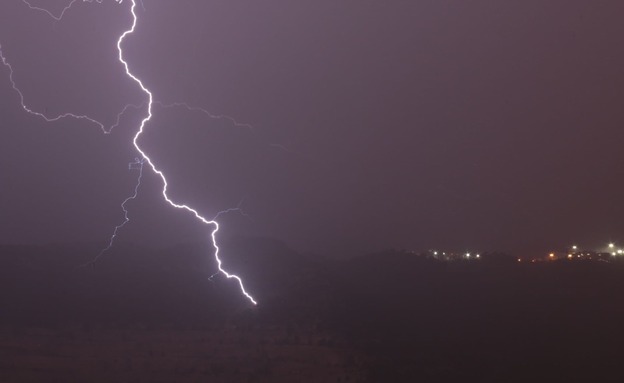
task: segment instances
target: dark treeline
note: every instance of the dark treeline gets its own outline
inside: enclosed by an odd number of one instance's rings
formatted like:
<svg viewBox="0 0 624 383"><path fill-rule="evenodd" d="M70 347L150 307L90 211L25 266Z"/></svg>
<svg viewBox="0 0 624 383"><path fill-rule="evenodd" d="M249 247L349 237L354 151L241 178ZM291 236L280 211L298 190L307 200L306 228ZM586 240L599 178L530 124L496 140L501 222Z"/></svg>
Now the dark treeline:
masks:
<svg viewBox="0 0 624 383"><path fill-rule="evenodd" d="M514 258L499 254L484 257L477 262L442 262L399 251L386 251L340 262L297 253L279 242L261 238L232 242L223 247L225 267L243 277L247 288L261 304L254 306L242 297L235 282L214 274L216 269L209 245L186 245L157 250L121 244L99 259L96 264L82 267L98 250L89 246L0 246L0 325L14 332L22 328L46 328L56 331L110 328L123 329L200 329L232 326L247 331L240 339L240 347L248 348L252 333L284 328L284 335L276 344L307 348L315 336L300 329L319 333L314 344L330 350L337 346L353 369L361 370L361 375L337 376L338 381L453 382L461 380L498 382L553 381L618 381L624 376L621 366L624 318L624 263L584 262L517 263ZM269 381L280 381L274 377L264 376ZM273 361L274 372L280 362Z"/></svg>

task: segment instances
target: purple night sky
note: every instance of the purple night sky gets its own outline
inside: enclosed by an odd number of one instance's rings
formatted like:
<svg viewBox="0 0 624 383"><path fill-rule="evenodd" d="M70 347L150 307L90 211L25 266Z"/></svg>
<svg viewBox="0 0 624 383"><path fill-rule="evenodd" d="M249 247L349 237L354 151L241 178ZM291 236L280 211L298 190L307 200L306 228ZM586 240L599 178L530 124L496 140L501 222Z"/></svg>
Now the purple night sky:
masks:
<svg viewBox="0 0 624 383"><path fill-rule="evenodd" d="M131 68L163 104L182 102L250 124L252 128L179 107L154 107L154 115L139 143L169 178L171 197L195 207L208 217L241 203L247 215L222 215L221 237L264 236L279 238L299 250L339 257L391 247L501 250L518 253L541 252L575 243L591 247L624 240L624 68L624 2L575 0L499 2L487 1L374 1L364 0L264 1L144 0L135 34L126 39L124 49ZM138 155L130 143L145 110L129 109L109 136L89 122L66 119L49 124L22 111L18 94L11 88L8 68L0 66L0 243L106 242L114 226L124 218L119 204L131 194L138 173L127 166ZM29 108L53 115L68 112L89 115L110 127L126 104L145 103L145 94L126 76L117 56L116 40L130 26L129 2L75 3L60 22L29 8L20 0L0 1L0 43ZM137 199L127 204L131 220L117 240L157 245L207 241L206 227L162 202L160 180L147 170ZM58 15L69 0L31 0Z"/></svg>

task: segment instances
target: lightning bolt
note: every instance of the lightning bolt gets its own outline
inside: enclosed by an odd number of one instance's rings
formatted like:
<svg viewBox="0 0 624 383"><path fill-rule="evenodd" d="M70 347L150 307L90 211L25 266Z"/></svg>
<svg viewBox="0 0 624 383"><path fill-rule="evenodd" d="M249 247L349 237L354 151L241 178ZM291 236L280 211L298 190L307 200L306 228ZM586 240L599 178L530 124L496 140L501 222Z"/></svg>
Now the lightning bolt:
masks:
<svg viewBox="0 0 624 383"><path fill-rule="evenodd" d="M28 1L26 0L22 0L22 2L28 6L31 10L33 10L45 13L56 21L60 21L63 17L65 14L65 12L69 10L77 0L71 0L71 1L68 5L63 8L59 15L60 16L56 16L48 10L40 7L34 6ZM94 0L82 0L85 1L91 2ZM99 3L103 0L95 0Z"/></svg>
<svg viewBox="0 0 624 383"><path fill-rule="evenodd" d="M102 249L96 257L89 262L79 266L76 268L81 268L89 265L94 266L95 264L102 255L112 248L115 240L120 230L130 221L129 217L129 213L125 205L130 201L136 199L138 196L138 191L142 181L144 159L136 158L134 162L131 162L128 166L129 170L138 169L139 171L134 189L133 194L126 198L121 204L121 208L124 214L124 220L119 224L115 227L106 247Z"/></svg>
<svg viewBox="0 0 624 383"><path fill-rule="evenodd" d="M214 226L211 235L212 243L215 250L215 258L219 271L229 279L233 279L237 281L243 295L255 305L257 303L251 295L245 290L243 282L241 278L234 274L228 273L223 267L223 263L219 256L219 247L216 238L216 234L219 229L219 225L217 221L204 218L198 211L185 204L179 204L170 199L167 193L168 185L167 179L162 171L156 168L150 157L143 151L138 143L139 138L143 134L145 126L152 118L153 95L143 82L130 71L128 63L124 59L123 43L127 36L133 34L136 28L138 18L136 14L136 0L131 0L131 6L130 10L133 19L131 27L120 36L117 42L118 58L124 67L127 76L137 83L137 84L148 97L147 114L141 122L138 130L133 139L133 144L136 149L151 168L162 180L163 184L162 194L164 199L173 207L178 209L185 210L195 216L195 218L204 224Z"/></svg>
<svg viewBox="0 0 624 383"><path fill-rule="evenodd" d="M14 70L12 66L5 57L2 48L2 44L0 44L0 59L2 63L9 71L9 80L13 89L18 95L20 99L20 104L24 111L32 115L40 118L49 123L56 122L60 120L69 118L79 120L85 120L101 129L103 133L108 134L111 132L114 127L118 126L121 116L131 107L137 107L131 104L126 105L118 115L115 124L107 128L103 123L86 115L76 114L68 112L52 116L47 115L41 112L31 109L27 104L23 93L17 85L14 79Z"/></svg>
<svg viewBox="0 0 624 383"><path fill-rule="evenodd" d="M216 220L219 216L233 212L236 212L245 217L251 220L251 217L243 210L242 205L245 199L246 198L242 198L239 202L236 207L232 208L229 208L219 212L212 218L212 220Z"/></svg>
<svg viewBox="0 0 624 383"><path fill-rule="evenodd" d="M69 4L62 9L59 16L55 16L52 12L44 8L34 6L27 0L20 0L25 4L32 10L43 12L56 21L60 21L64 16L67 11L72 7L77 0L71 0ZM101 4L103 0L83 0L81 1L91 3L95 2ZM145 11L145 7L142 0L140 1L142 6ZM120 3L124 0L115 0L116 2Z"/></svg>
<svg viewBox="0 0 624 383"><path fill-rule="evenodd" d="M237 120L230 116L221 114L217 115L212 113L207 110L200 107L191 106L186 103L182 102L175 102L166 104L162 102L158 101L154 101L154 104L160 106L164 108L168 108L181 107L193 112L199 112L205 115L210 119L225 120L230 122L234 127L239 128L247 128L252 131L254 128L253 126L247 123L241 123L237 121Z"/></svg>
<svg viewBox="0 0 624 383"><path fill-rule="evenodd" d="M147 97L147 113L140 123L137 131L132 140L133 145L142 157L130 164L130 169L134 166L139 168L139 175L132 195L124 200L121 205L124 215L124 221L115 227L107 247L103 249L93 262L105 252L111 248L119 230L129 221L126 203L137 197L143 171L143 166L146 162L154 173L160 177L163 183L162 194L165 201L174 208L186 211L194 216L199 222L212 227L210 237L215 250L214 255L219 272L229 279L235 280L238 284L243 295L253 304L257 304L253 297L246 291L242 279L238 276L228 272L223 268L223 263L219 255L220 251L216 236L220 226L216 220L219 215L235 210L241 211L240 207L219 212L213 219L208 219L202 216L198 211L187 205L174 202L168 195L168 183L165 174L155 166L152 160L139 145L139 140L152 116L152 109L155 102L152 93L130 69L128 63L124 58L123 44L127 37L135 32L138 20L136 12L137 0L131 0L130 12L132 16L132 23L129 29L123 32L117 40L118 60L123 65L126 75L139 86L142 91ZM0 47L0 57L3 63L9 70L9 78L13 88L19 95L22 108L28 113L42 118L49 123L65 118L71 118L88 121L98 126L104 133L108 133L119 124L120 118L129 107L140 108L140 106L128 104L117 116L116 123L107 130L101 122L84 115L67 113L52 117L28 108L24 100L24 96L13 80L13 69L4 56ZM183 106L192 111L200 111L212 118L218 118L227 119L237 126L250 126L246 124L240 124L230 116L214 115L200 108L191 107L183 103L174 103L169 105L159 104L165 107L178 106ZM59 21L77 0L72 0L62 11L60 15L56 16L45 9L33 6L26 0L22 0L29 8L46 13L55 20ZM95 2L100 3L104 0L83 0L83 2ZM124 0L114 0L120 4Z"/></svg>

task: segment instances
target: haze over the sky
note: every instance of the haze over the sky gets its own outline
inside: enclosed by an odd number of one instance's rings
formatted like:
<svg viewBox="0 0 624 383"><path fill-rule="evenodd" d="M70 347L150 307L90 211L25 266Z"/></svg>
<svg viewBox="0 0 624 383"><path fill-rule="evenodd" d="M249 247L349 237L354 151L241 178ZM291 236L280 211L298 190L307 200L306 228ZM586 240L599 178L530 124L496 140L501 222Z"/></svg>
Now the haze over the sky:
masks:
<svg viewBox="0 0 624 383"><path fill-rule="evenodd" d="M141 144L168 176L172 198L192 205L208 216L241 203L248 217L235 214L222 216L221 236L259 235L281 238L299 250L334 255L368 252L390 247L504 250L517 253L545 251L574 243L589 247L624 239L624 148L624 2L619 0L495 1L373 1L365 0L263 1L143 0L136 33L123 44L130 67L162 103L185 102L254 126L234 126L229 119L211 119L196 110L156 107ZM105 242L114 226L124 219L118 204L131 194L137 174L127 166L137 156L130 141L144 112L130 109L110 135L83 121L69 120L47 123L24 112L10 83L7 67L0 66L0 243ZM0 42L3 54L14 68L14 78L30 108L52 114L70 112L89 115L111 126L125 104L143 104L146 96L126 76L117 59L116 40L130 26L129 2L76 3L59 22L17 0L0 1ZM159 179L146 171L139 198L128 205L131 220L118 240L160 244L206 241L206 229L182 212L172 210L161 200ZM69 0L31 1L58 15Z"/></svg>

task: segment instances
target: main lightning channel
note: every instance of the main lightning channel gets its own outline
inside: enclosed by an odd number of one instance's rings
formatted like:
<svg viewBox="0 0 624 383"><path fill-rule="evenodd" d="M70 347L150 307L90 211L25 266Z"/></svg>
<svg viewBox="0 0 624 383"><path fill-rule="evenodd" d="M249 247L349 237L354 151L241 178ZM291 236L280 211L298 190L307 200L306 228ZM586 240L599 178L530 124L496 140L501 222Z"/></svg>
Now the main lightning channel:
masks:
<svg viewBox="0 0 624 383"><path fill-rule="evenodd" d="M131 28L124 32L119 38L117 42L118 58L124 67L127 76L137 83L143 92L148 96L147 111L147 115L142 120L138 130L133 139L133 144L136 149L151 168L163 181L163 187L162 194L164 198L169 204L175 208L185 210L193 214L197 219L203 223L214 227L211 233L211 238L213 246L215 250L215 258L217 262L218 270L229 279L233 279L237 281L244 296L255 305L257 304L253 297L245 290L243 282L241 278L234 274L228 273L223 267L222 261L219 256L219 249L216 238L216 234L220 228L218 222L213 219L209 220L200 215L198 211L184 204L179 204L170 199L167 193L168 185L167 179L162 171L156 168L150 157L143 151L138 143L138 139L143 133L145 127L152 117L153 95L143 82L130 71L128 63L124 58L123 43L127 36L133 34L136 28L138 18L135 10L137 5L136 0L131 0L131 4L130 11L132 15L132 23Z"/></svg>

